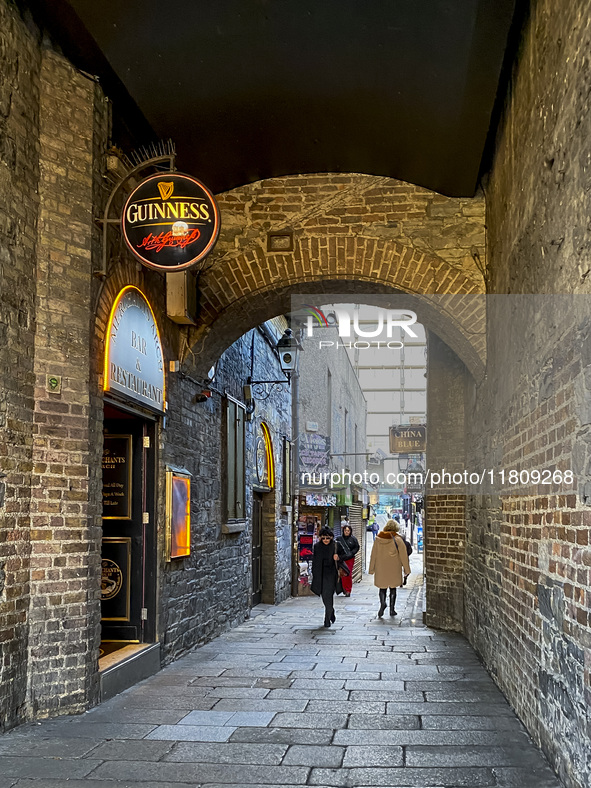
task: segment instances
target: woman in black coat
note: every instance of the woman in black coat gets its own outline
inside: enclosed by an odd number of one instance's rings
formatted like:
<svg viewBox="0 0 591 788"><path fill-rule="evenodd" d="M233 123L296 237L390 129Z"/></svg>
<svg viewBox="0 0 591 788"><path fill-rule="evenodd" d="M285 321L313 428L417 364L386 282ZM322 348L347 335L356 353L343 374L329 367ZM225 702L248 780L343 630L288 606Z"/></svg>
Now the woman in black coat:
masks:
<svg viewBox="0 0 591 788"><path fill-rule="evenodd" d="M324 527L319 532L319 540L314 547L312 563L312 580L311 591L322 598L325 609L324 627L329 627L336 619L334 611L334 594L337 586L339 561L343 559L345 552L341 544L334 542L334 534L330 528Z"/></svg>
<svg viewBox="0 0 591 788"><path fill-rule="evenodd" d="M342 528L341 536L337 539L337 544L341 544L345 552L343 559L349 570L349 575L343 577L342 582L343 592L346 597L350 597L352 589L353 569L356 554L359 552L360 548L359 542L353 534L352 528L349 524L345 524Z"/></svg>

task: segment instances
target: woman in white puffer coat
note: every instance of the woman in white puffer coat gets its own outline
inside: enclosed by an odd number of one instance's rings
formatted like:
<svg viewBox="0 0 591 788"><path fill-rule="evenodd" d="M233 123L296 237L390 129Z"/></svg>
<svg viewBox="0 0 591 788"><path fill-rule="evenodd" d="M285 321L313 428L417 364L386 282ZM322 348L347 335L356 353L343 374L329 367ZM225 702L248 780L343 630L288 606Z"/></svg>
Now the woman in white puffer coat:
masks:
<svg viewBox="0 0 591 788"><path fill-rule="evenodd" d="M378 534L374 541L370 558L369 573L374 575L374 585L379 588L380 607L377 615L382 618L386 605L387 588L390 588L390 616L395 616L396 588L404 585L404 579L411 573L406 546L399 533L399 524L391 519Z"/></svg>

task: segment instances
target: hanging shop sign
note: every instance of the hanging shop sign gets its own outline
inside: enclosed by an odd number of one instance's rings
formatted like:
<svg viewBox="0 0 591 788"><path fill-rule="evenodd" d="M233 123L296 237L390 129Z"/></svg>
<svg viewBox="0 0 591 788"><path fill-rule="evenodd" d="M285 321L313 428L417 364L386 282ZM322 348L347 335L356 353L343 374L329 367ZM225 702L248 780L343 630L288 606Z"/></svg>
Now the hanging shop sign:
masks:
<svg viewBox="0 0 591 788"><path fill-rule="evenodd" d="M128 198L122 217L122 229L125 242L130 250L145 266L165 272L177 272L194 266L211 251L218 238L220 226L220 214L212 193L198 180L190 176L177 173L152 175L140 183Z"/></svg>
<svg viewBox="0 0 591 788"><path fill-rule="evenodd" d="M107 326L103 390L117 393L162 414L165 409L165 380L162 347L158 327L151 306L142 292L134 286L127 286L119 293L113 305Z"/></svg>
<svg viewBox="0 0 591 788"><path fill-rule="evenodd" d="M305 505L310 506L332 507L337 505L337 494L310 493L305 495Z"/></svg>
<svg viewBox="0 0 591 788"><path fill-rule="evenodd" d="M255 450L255 465L257 484L268 489L273 489L275 480L274 479L275 473L273 448L272 441L269 429L266 423L260 422L259 433L256 439Z"/></svg>
<svg viewBox="0 0 591 788"><path fill-rule="evenodd" d="M390 453L424 452L426 449L426 427L423 425L415 425L411 426L390 426Z"/></svg>
<svg viewBox="0 0 591 788"><path fill-rule="evenodd" d="M299 462L300 472L315 472L328 467L330 447L330 439L326 436L316 433L304 433L300 436L299 443Z"/></svg>

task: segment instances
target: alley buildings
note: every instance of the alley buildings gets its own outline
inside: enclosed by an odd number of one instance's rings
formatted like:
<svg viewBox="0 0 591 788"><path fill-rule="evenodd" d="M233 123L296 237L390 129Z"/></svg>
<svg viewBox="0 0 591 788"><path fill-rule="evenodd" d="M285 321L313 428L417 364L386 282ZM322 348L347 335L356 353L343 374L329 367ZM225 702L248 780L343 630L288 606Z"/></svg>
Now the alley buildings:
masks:
<svg viewBox="0 0 591 788"><path fill-rule="evenodd" d="M101 642L129 644L136 677L152 671L245 620L254 602L279 603L295 591L297 491L294 485L291 387L245 388L249 382L282 380L280 342L296 294L318 308L338 292L366 305L385 297L387 308L414 310L427 334L427 469L478 473L483 485L448 484L425 490L426 625L464 634L566 786L580 788L590 781L588 708L591 700L591 395L589 62L590 22L588 2L544 0L534 3L471 3L465 28L457 22L465 4L425 3L425 16L399 24L388 16L365 27L350 9L333 22L314 17L296 29L335 33L335 53L351 50L337 37L352 24L364 53L339 92L317 72L298 72L298 96L265 82L257 95L222 90L223 79L240 77L249 60L182 84L167 71L172 51L157 48L186 30L198 4L147 4L142 24L118 33L123 4L0 2L0 727L7 730L25 721L87 710L110 688L99 665ZM120 221L126 202L145 177L157 175L156 200L169 199L173 166L210 186L219 214L215 244L174 282L165 270L144 265L123 238ZM275 38L267 29L276 12L255 4L256 39L278 43L260 74L282 86L315 47L298 44L298 57L280 58L292 40L281 25ZM403 86L383 88L412 103L381 116L388 102L373 89L393 59L411 63ZM207 32L214 45L246 40L233 16ZM182 246L191 214L181 209L169 245ZM235 116L248 117L258 144L231 132ZM382 36L417 33L391 56ZM322 119L310 133L293 133L309 110ZM149 35L153 51L140 63L142 35ZM201 105L190 99L198 85L208 85ZM437 25L454 46L437 48ZM120 326L129 340L123 352L115 346ZM363 508L363 492L351 490L351 505ZM205 117L216 118L215 134L207 138ZM182 56L199 52L192 38ZM160 243L154 232L143 247Z"/></svg>

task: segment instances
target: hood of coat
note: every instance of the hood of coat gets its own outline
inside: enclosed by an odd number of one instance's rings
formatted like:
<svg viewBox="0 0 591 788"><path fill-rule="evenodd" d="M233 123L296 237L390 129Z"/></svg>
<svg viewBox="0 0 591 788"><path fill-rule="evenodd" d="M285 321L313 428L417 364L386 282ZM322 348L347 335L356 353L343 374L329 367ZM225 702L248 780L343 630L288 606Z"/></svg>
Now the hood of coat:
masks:
<svg viewBox="0 0 591 788"><path fill-rule="evenodd" d="M381 538L385 540L392 540L394 537L395 533L390 531L388 532L381 531L377 534L377 538Z"/></svg>

